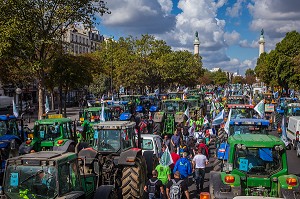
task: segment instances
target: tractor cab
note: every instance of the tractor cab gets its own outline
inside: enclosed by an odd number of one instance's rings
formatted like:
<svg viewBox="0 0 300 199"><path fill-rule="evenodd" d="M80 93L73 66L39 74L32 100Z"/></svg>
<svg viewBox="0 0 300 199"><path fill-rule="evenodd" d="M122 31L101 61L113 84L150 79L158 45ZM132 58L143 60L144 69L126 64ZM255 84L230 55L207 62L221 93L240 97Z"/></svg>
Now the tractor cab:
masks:
<svg viewBox="0 0 300 199"><path fill-rule="evenodd" d="M255 113L254 106L255 105L241 104L229 104L228 107L228 109L231 109L231 119L236 119L249 118L253 118Z"/></svg>
<svg viewBox="0 0 300 199"><path fill-rule="evenodd" d="M184 93L185 92L180 91L182 92L168 92L168 99L173 99L171 100L178 99L176 100L180 99L183 99Z"/></svg>
<svg viewBox="0 0 300 199"><path fill-rule="evenodd" d="M246 96L242 95L231 95L233 96L229 96L227 99L227 103L228 105L231 104L246 104L248 103L247 100Z"/></svg>
<svg viewBox="0 0 300 199"><path fill-rule="evenodd" d="M43 151L43 152L32 153L12 158L7 161L3 187L3 195L0 195L1 198L36 198L43 199L66 198L83 198L91 197L96 185L90 186L94 183L84 186L88 178L81 178L78 163L78 159L76 153L67 153L55 151L47 152Z"/></svg>
<svg viewBox="0 0 300 199"><path fill-rule="evenodd" d="M74 125L72 120L68 118L47 118L49 119L36 120L34 127L33 132L29 133L26 141L22 143L19 150L20 154L24 154L32 152L43 151L66 151L75 152L75 142L74 129L75 125Z"/></svg>
<svg viewBox="0 0 300 199"><path fill-rule="evenodd" d="M124 151L134 147L137 147L137 141L135 135L135 122L123 121L107 121L109 122L104 122L93 126L94 132L94 139L92 145L93 148L97 151L101 153L118 153L118 154Z"/></svg>
<svg viewBox="0 0 300 199"><path fill-rule="evenodd" d="M85 109L84 108L83 112L80 112L79 117L80 123L83 124L84 122L93 123L99 123L101 118L102 111L102 107L90 107ZM106 107L104 107L104 116L105 120L109 120L110 116L110 109Z"/></svg>

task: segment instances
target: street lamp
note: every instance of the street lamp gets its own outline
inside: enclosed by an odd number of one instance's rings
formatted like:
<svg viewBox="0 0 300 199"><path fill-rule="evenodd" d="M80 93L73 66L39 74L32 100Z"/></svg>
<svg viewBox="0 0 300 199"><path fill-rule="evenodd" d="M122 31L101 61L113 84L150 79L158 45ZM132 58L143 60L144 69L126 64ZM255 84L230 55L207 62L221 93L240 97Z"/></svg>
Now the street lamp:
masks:
<svg viewBox="0 0 300 199"><path fill-rule="evenodd" d="M16 104L18 105L19 108L20 106L19 111L19 115L21 115L22 111L22 99L21 95L22 93L22 89L21 88L17 88L15 91L17 95L17 97L16 102L17 100Z"/></svg>

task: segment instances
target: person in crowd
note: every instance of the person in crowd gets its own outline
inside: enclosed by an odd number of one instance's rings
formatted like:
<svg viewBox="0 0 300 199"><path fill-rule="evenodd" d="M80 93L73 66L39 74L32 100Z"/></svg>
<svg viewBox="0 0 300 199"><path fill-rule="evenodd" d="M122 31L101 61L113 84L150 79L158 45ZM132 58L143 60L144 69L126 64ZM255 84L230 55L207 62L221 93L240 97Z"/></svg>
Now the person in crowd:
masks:
<svg viewBox="0 0 300 199"><path fill-rule="evenodd" d="M188 153L184 152L182 158L181 158L177 161L173 170L173 174L174 173L177 171L179 171L181 175L181 179L185 179L186 178L191 174L192 174L192 167L191 163L187 158L187 154Z"/></svg>
<svg viewBox="0 0 300 199"><path fill-rule="evenodd" d="M158 179L158 172L155 170L153 170L152 173L152 178L149 179L146 184L144 188L144 191L148 194L149 198L150 199L159 199L163 198L160 196L164 196L164 189L162 181Z"/></svg>
<svg viewBox="0 0 300 199"><path fill-rule="evenodd" d="M158 172L158 176L157 176L159 180L162 180L160 181L164 184L162 185L166 185L169 180L171 180L171 170L169 166L162 164L162 161L160 161L160 164L156 166L155 170Z"/></svg>
<svg viewBox="0 0 300 199"><path fill-rule="evenodd" d="M174 148L177 148L177 152L179 153L179 148L178 150L180 143L180 135L179 137L178 132L179 131L175 130L174 134L171 138L171 142L172 152Z"/></svg>
<svg viewBox="0 0 300 199"><path fill-rule="evenodd" d="M188 148L186 143L185 140L181 140L180 142L179 149L179 153L180 157L182 157L184 152L188 153Z"/></svg>
<svg viewBox="0 0 300 199"><path fill-rule="evenodd" d="M203 139L199 139L199 143L197 147L199 151L200 149L202 151L202 155L203 153L208 159L209 157L209 150L205 143L204 144L204 140Z"/></svg>
<svg viewBox="0 0 300 199"><path fill-rule="evenodd" d="M163 144L162 147L161 151L158 155L158 159L160 160L161 156L162 156L166 149L166 145Z"/></svg>
<svg viewBox="0 0 300 199"><path fill-rule="evenodd" d="M174 174L174 179L170 180L167 185L166 187L166 191L167 199L179 198L183 198L190 199L190 195L189 194L187 182L184 180L180 179L180 172L178 171L177 170Z"/></svg>
<svg viewBox="0 0 300 199"><path fill-rule="evenodd" d="M169 138L168 135L164 135L163 144L169 148L170 150L170 145L171 143Z"/></svg>
<svg viewBox="0 0 300 199"><path fill-rule="evenodd" d="M197 191L200 187L200 191L203 191L203 187L205 174L205 170L206 166L209 162L207 158L203 153L202 155L202 150L198 150L198 152L194 157L192 161L193 169L194 174L195 172L195 178Z"/></svg>

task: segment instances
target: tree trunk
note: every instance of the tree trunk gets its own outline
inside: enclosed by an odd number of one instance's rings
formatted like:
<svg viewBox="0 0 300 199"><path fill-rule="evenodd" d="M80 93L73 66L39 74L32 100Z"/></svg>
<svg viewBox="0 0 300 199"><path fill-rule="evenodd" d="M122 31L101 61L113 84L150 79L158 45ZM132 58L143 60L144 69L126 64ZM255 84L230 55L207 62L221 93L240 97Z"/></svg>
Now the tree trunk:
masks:
<svg viewBox="0 0 300 199"><path fill-rule="evenodd" d="M64 93L64 101L63 105L64 107L64 117L67 117L66 102L67 98L68 89L66 89Z"/></svg>
<svg viewBox="0 0 300 199"><path fill-rule="evenodd" d="M55 110L54 97L54 90L51 90L51 109L52 111Z"/></svg>
<svg viewBox="0 0 300 199"><path fill-rule="evenodd" d="M38 119L42 119L43 113L44 115L44 100L43 83L41 79L39 80L38 81Z"/></svg>
<svg viewBox="0 0 300 199"><path fill-rule="evenodd" d="M62 98L63 92L62 94L63 90L62 92L62 86L60 86L59 89L59 113L62 114L63 100L63 96Z"/></svg>

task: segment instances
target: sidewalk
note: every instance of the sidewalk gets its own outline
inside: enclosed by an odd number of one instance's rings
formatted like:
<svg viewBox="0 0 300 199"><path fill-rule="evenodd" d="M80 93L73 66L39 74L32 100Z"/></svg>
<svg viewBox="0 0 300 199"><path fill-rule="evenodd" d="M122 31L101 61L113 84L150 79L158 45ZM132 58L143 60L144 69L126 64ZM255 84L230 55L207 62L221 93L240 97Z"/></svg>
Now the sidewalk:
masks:
<svg viewBox="0 0 300 199"><path fill-rule="evenodd" d="M67 117L74 121L75 120L79 120L79 114L80 108L78 107L69 107L71 108L67 108ZM37 119L38 121L38 117L37 110L32 117L30 119L30 123L24 123L24 125L27 125L31 130L34 126L34 124ZM51 114L56 114L56 111L50 111L48 114L50 115Z"/></svg>

